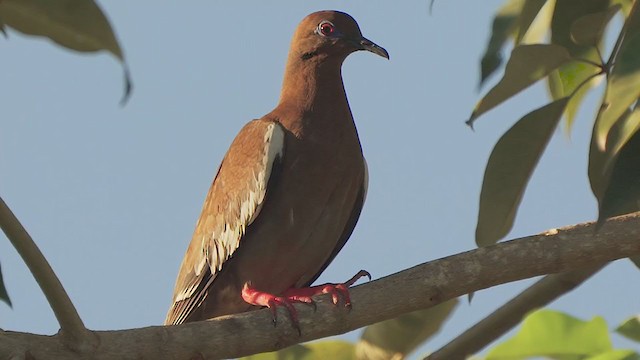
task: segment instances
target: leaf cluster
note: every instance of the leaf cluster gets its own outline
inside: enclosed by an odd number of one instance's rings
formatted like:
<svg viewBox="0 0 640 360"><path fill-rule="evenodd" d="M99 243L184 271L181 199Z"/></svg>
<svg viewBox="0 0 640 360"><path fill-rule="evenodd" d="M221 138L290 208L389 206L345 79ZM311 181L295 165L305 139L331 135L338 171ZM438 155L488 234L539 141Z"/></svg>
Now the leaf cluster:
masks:
<svg viewBox="0 0 640 360"><path fill-rule="evenodd" d="M636 134L640 126L640 114L638 109L640 94L640 18L637 1L581 0L534 1L510 0L498 12L493 23L493 31L481 63L481 84L502 66L502 48L512 42L513 48L500 81L487 92L476 105L467 123L472 126L479 117L540 80L546 80L551 102L524 115L497 141L487 163L482 186L476 232L476 242L481 246L490 245L505 237L511 229L528 183L555 130L564 116L566 131L571 130L577 112L585 95L599 82L604 82L604 95L594 119L589 161L588 175L593 193L598 200L600 224L609 217L639 210L640 184L640 136ZM623 25L612 48L605 59L603 51L604 35L608 25L615 16L623 17Z"/></svg>

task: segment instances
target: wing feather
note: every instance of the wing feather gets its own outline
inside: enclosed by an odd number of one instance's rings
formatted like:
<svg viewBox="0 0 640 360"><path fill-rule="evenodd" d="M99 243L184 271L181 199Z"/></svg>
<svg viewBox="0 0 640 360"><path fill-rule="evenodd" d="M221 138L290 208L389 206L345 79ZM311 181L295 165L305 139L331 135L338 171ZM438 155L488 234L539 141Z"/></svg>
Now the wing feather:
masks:
<svg viewBox="0 0 640 360"><path fill-rule="evenodd" d="M258 216L267 195L267 185L284 153L284 143L285 131L280 124L269 120L260 119L248 123L236 137L229 149L208 192L204 205L190 244L183 260L175 286L173 304L166 317L165 324L179 324L188 320L206 299L207 291L218 273L240 245L247 228Z"/></svg>

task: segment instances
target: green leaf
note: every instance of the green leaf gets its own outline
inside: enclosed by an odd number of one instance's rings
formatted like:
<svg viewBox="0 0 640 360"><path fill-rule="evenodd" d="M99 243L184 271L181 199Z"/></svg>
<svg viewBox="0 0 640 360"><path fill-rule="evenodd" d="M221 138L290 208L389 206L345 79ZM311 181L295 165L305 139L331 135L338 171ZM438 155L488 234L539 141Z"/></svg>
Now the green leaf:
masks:
<svg viewBox="0 0 640 360"><path fill-rule="evenodd" d="M244 357L240 360L308 360L325 359L348 360L355 360L355 346L351 343L343 341L319 341L300 345L295 345L279 351L259 354Z"/></svg>
<svg viewBox="0 0 640 360"><path fill-rule="evenodd" d="M597 82L593 76L601 71L591 64L575 61L571 61L551 73L548 78L548 84L552 99L557 99L568 96L572 96L565 111L566 119L565 127L567 131L571 130L573 124L581 103L583 99L588 92ZM588 58L593 58L597 57L595 50ZM591 76L592 80L586 80Z"/></svg>
<svg viewBox="0 0 640 360"><path fill-rule="evenodd" d="M636 267L640 269L640 256L633 256L635 257L630 257L629 259Z"/></svg>
<svg viewBox="0 0 640 360"><path fill-rule="evenodd" d="M640 97L640 63L640 11L632 11L626 21L626 32L622 41L613 67L608 78L607 88L600 112L596 120L595 136L597 146L602 150L607 148L607 140L608 134L615 123L638 97Z"/></svg>
<svg viewBox="0 0 640 360"><path fill-rule="evenodd" d="M508 0L498 11L493 20L491 36L484 54L481 60L481 77L479 85L481 87L485 80L499 68L503 61L501 52L507 41L513 34L516 30L517 21L525 0Z"/></svg>
<svg viewBox="0 0 640 360"><path fill-rule="evenodd" d="M583 360L640 360L640 355L636 352L632 350L620 349L612 350L593 356L589 357Z"/></svg>
<svg viewBox="0 0 640 360"><path fill-rule="evenodd" d="M86 52L105 50L109 51L120 60L124 60L123 54L107 19L96 3L91 0L60 0L56 1L40 0L3 0L0 4L0 17L4 23L19 31L29 35L44 36L63 46L74 50Z"/></svg>
<svg viewBox="0 0 640 360"><path fill-rule="evenodd" d="M476 118L546 76L552 71L570 60L570 56L566 49L561 46L552 44L536 44L532 45L522 45L518 46L512 51L511 56L506 66L504 77L478 102L467 124L472 126Z"/></svg>
<svg viewBox="0 0 640 360"><path fill-rule="evenodd" d="M596 145L595 132L595 127L592 135L589 158L589 178L592 191L598 200L600 212L598 222L598 226L602 224L607 218L639 210L636 195L640 196L635 179L639 176L637 167L635 163L636 156L635 151L638 145L638 138L627 149L626 147L630 140L636 138L640 127L640 101L637 101L633 109L627 109L623 114L614 124L608 134L607 142L608 146L607 150L602 150Z"/></svg>
<svg viewBox="0 0 640 360"><path fill-rule="evenodd" d="M638 131L640 128L640 102L639 100L633 110L624 112L624 116L617 120L613 128L609 131L609 135L607 139L607 153L610 160L617 155L620 151Z"/></svg>
<svg viewBox="0 0 640 360"><path fill-rule="evenodd" d="M574 21L570 31L572 40L579 45L596 46L600 43L606 27L615 14L621 9L621 4L616 4L603 11L585 15Z"/></svg>
<svg viewBox="0 0 640 360"><path fill-rule="evenodd" d="M610 175L603 194L599 201L599 211L598 224L601 225L607 218L639 210L640 192L640 133L635 133L627 142L616 156L610 160L611 166ZM605 170L608 174L608 167L605 163Z"/></svg>
<svg viewBox="0 0 640 360"><path fill-rule="evenodd" d="M621 5L623 14L627 17L635 0L611 0L611 4L614 5Z"/></svg>
<svg viewBox="0 0 640 360"><path fill-rule="evenodd" d="M636 315L636 316L629 318L615 329L616 332L633 341L640 342L640 315Z"/></svg>
<svg viewBox="0 0 640 360"><path fill-rule="evenodd" d="M516 44L520 43L527 32L540 11L547 1L548 0L530 0L525 2L518 18L517 25L518 32L516 38Z"/></svg>
<svg viewBox="0 0 640 360"><path fill-rule="evenodd" d="M517 44L517 45L528 44L534 44L545 43L548 34L553 13L555 6L556 0L547 0L546 2L539 11L538 14L534 20L529 26L526 32Z"/></svg>
<svg viewBox="0 0 640 360"><path fill-rule="evenodd" d="M9 307L12 307L12 304L5 287L2 275L1 267L0 269L0 299L9 305Z"/></svg>
<svg viewBox="0 0 640 360"><path fill-rule="evenodd" d="M573 59L583 59L596 63L600 63L600 58L594 45L576 44L572 38L572 25L586 16L608 10L609 0L563 0L556 3L551 23L551 43L565 47ZM560 67L549 76L549 89L553 100L573 94L579 86L583 85L573 96L566 110L566 129L570 130L582 100L590 88L594 85L595 81L584 82L593 75L602 72L599 67L580 61L574 60Z"/></svg>
<svg viewBox="0 0 640 360"><path fill-rule="evenodd" d="M356 345L356 354L358 359L380 359L403 358L430 337L437 333L459 303L457 299L453 299L431 308L417 311L403 315L397 318L385 321L366 327L360 341Z"/></svg>
<svg viewBox="0 0 640 360"><path fill-rule="evenodd" d="M588 175L592 192L600 203L609 180L611 167L606 165L610 163L610 157L607 151L601 149L596 145L595 130L595 123L594 125L591 140L589 156ZM611 138L615 137L618 129L623 122L618 120L607 136ZM629 109L621 118L626 118L630 113Z"/></svg>
<svg viewBox="0 0 640 360"><path fill-rule="evenodd" d="M521 328L514 337L496 346L488 352L486 360L499 359L523 359L537 356L563 360L582 359L586 356L599 354L613 350L606 323L602 317L596 317L589 321L583 321L566 314L550 310L539 310L528 315L523 321Z"/></svg>
<svg viewBox="0 0 640 360"><path fill-rule="evenodd" d="M555 7L551 25L551 43L560 45L565 47L572 56L580 56L591 49L595 45L599 42L599 37L594 43L584 44L576 43L572 38L573 35L572 30L577 21L579 24L586 17L608 11L609 7L609 0L563 0L557 2ZM601 23L597 23L598 28L591 30L598 31L605 30ZM596 26L594 23L589 24Z"/></svg>
<svg viewBox="0 0 640 360"><path fill-rule="evenodd" d="M505 236L511 228L519 205L529 180L560 119L569 99L568 97L555 101L531 112L522 118L498 140L491 154L486 167L481 191L478 221L476 229L476 243L480 246L491 245Z"/></svg>
<svg viewBox="0 0 640 360"><path fill-rule="evenodd" d="M84 52L107 51L114 55L120 61L123 66L125 78L125 89L124 100L129 96L131 89L131 82L124 56L109 22L97 4L92 0L0 0L0 23L8 26L25 34L46 37L60 45L73 50Z"/></svg>

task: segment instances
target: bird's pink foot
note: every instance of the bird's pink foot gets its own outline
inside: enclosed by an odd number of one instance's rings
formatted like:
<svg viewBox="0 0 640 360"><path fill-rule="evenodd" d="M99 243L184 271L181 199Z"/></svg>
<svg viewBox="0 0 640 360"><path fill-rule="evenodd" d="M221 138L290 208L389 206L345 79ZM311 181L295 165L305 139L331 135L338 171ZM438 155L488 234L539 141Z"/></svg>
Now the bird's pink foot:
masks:
<svg viewBox="0 0 640 360"><path fill-rule="evenodd" d="M291 288L285 291L280 297L269 293L260 291L252 287L249 283L245 283L242 290L242 297L244 301L252 305L268 307L272 311L273 325L277 326L277 306L284 306L288 311L292 324L299 334L301 334L297 312L293 305L293 302L299 302L311 305L315 307L315 303L311 297L321 294L331 294L333 303L337 305L341 296L344 299L346 307L351 308L351 302L348 288L353 285L356 281L365 276L371 279L370 274L366 271L362 270L346 282L335 284L331 283L305 288Z"/></svg>
<svg viewBox="0 0 640 360"><path fill-rule="evenodd" d="M340 297L344 298L345 306L351 309L351 301L349 291L348 289L359 279L366 276L371 280L371 276L366 270L360 270L357 274L347 281L343 283L330 283L304 288L291 288L285 291L282 296L292 300L313 304L315 304L311 297L321 294L330 294L332 297L332 301L334 305L338 304Z"/></svg>
<svg viewBox="0 0 640 360"><path fill-rule="evenodd" d="M293 326L301 336L301 331L299 325L297 310L292 305L293 302L301 302L310 303L302 299L290 299L284 296L278 296L265 292L260 291L252 287L249 283L245 283L242 290L242 297L244 301L252 305L268 307L272 313L272 319L274 327L277 325L277 306L284 306L288 312Z"/></svg>

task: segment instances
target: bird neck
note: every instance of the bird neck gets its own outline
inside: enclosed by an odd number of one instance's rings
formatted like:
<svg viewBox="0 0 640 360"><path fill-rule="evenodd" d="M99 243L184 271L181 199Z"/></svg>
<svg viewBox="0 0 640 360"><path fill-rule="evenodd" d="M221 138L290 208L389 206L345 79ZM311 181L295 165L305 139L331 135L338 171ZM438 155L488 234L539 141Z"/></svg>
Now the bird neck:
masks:
<svg viewBox="0 0 640 360"><path fill-rule="evenodd" d="M302 114L340 108L348 108L347 100L341 74L341 66L344 59L333 57L328 58L321 55L317 55L305 60L298 56L290 56L286 67L280 99L277 109L298 111Z"/></svg>
<svg viewBox="0 0 640 360"><path fill-rule="evenodd" d="M278 122L292 135L297 139L305 141L294 142L298 147L302 145L331 158L343 152L357 154L362 154L356 128L346 95L341 74L341 65L346 56L342 58L335 56L322 58L320 54L306 60L290 56L285 72L282 91L278 106L264 117Z"/></svg>

